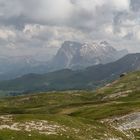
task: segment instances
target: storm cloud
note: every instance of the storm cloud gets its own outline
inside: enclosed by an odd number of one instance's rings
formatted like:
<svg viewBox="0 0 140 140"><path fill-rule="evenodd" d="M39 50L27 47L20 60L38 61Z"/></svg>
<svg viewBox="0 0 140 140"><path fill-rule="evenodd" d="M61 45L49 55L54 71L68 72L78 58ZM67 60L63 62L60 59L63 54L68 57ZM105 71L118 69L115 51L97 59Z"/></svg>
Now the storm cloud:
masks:
<svg viewBox="0 0 140 140"><path fill-rule="evenodd" d="M140 44L140 17L140 1L138 0L11 0L0 0L0 55L34 55L39 54L46 57L46 59L55 54L55 53L60 46L62 42L66 40L85 41L97 41L106 40L113 44L117 49L125 48L132 52L140 51L139 42Z"/></svg>

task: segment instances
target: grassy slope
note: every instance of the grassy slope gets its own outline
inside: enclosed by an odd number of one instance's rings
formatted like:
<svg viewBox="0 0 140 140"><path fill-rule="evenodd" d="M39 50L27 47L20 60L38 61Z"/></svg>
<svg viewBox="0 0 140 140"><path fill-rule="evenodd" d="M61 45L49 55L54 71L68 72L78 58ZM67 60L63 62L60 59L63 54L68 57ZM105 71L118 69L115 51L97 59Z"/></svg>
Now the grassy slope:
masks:
<svg viewBox="0 0 140 140"><path fill-rule="evenodd" d="M45 120L67 127L66 131L61 131L56 135L46 135L40 134L35 131L28 132L24 131L18 131L18 132L8 129L0 130L0 140L11 140L12 138L18 140L20 136L20 140L33 140L41 140L45 139L52 140L66 139L75 140L88 140L99 139L97 140L103 139L103 140L111 138L121 138L124 140L128 140L133 139L125 135L121 132L115 129L109 125L105 123L102 124L100 121L107 118L125 115L134 112L140 112L140 87L139 89L140 81L140 72L134 72L118 80L113 83L94 92L78 91L80 92L69 92L71 91L60 93L62 92L50 93L45 93L26 96L22 96L2 99L0 101L0 114L3 115L12 114L13 122L23 122L35 120L36 121L41 120ZM139 133L135 131L135 135L139 136ZM31 134L31 136L28 135Z"/></svg>

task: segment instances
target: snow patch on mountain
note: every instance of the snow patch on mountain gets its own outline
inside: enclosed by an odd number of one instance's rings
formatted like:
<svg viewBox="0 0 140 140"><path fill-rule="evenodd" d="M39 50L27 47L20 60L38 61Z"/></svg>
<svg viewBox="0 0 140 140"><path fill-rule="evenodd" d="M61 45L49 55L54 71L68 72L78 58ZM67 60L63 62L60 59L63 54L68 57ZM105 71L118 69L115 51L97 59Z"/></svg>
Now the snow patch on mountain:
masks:
<svg viewBox="0 0 140 140"><path fill-rule="evenodd" d="M92 42L88 42L82 43L71 41L65 41L62 45L62 46L58 51L56 55L52 61L52 65L55 69L72 68L82 68L87 67L93 65L104 64L115 61L126 55L128 53L127 50L124 50L118 51L109 44L109 43L105 41L99 42L101 43Z"/></svg>

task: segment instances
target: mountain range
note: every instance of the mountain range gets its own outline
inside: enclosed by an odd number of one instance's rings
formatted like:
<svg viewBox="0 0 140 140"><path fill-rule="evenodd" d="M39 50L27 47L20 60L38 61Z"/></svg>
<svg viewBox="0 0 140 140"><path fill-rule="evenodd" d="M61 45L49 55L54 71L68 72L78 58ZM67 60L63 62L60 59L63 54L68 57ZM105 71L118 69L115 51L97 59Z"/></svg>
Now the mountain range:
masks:
<svg viewBox="0 0 140 140"><path fill-rule="evenodd" d="M16 78L29 73L34 73L41 74L67 68L72 69L81 69L85 68L89 66L100 64L104 64L115 61L124 56L128 53L127 50L124 50L118 51L111 46L110 44L105 41L98 44L99 43L82 43L71 41L65 41L60 48L57 53L53 58L53 59L48 62L44 60L43 61L39 61L30 56L25 56L9 57L1 56L0 59L0 80L7 80Z"/></svg>
<svg viewBox="0 0 140 140"><path fill-rule="evenodd" d="M70 41L65 41L62 45L62 46L58 51L51 63L53 66L55 70L67 68L76 69L85 68L89 66L101 64L104 64L115 61L128 54L127 50L124 50L118 51L109 44L108 42L104 41L99 43L91 42L90 43L88 42L82 43Z"/></svg>
<svg viewBox="0 0 140 140"><path fill-rule="evenodd" d="M7 91L15 93L19 92L38 91L42 92L40 91L69 90L77 90L86 89L91 90L104 85L116 79L123 73L125 73L138 70L140 69L140 54L138 53L136 54L130 54L114 62L106 64L101 64L94 66L89 67L82 70L77 70L65 69L45 74L30 74L11 80L5 81L1 81L0 84L0 90L3 91Z"/></svg>
<svg viewBox="0 0 140 140"><path fill-rule="evenodd" d="M7 80L18 77L25 74L32 73L45 73L47 72L49 68L48 69L48 64L47 62L39 61L36 60L30 56L21 56L11 57L1 56L0 59L0 80Z"/></svg>

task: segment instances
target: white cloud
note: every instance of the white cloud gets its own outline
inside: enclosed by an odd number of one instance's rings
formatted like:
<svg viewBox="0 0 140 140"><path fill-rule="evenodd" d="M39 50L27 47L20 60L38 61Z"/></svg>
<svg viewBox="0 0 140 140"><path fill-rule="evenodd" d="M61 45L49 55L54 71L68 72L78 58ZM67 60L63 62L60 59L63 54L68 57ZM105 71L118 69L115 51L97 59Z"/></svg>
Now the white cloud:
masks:
<svg viewBox="0 0 140 140"><path fill-rule="evenodd" d="M112 24L108 25L106 25L104 26L104 30L106 34L113 35L114 30Z"/></svg>
<svg viewBox="0 0 140 140"><path fill-rule="evenodd" d="M9 29L1 28L0 29L0 37L1 39L5 39L5 40L9 38L15 38L16 36L15 32Z"/></svg>
<svg viewBox="0 0 140 140"><path fill-rule="evenodd" d="M33 36L38 36L40 33L41 32L44 30L44 26L43 26L36 24L31 25L33 24L28 24L26 25L25 26L23 30L23 33L29 37L30 38L35 37Z"/></svg>
<svg viewBox="0 0 140 140"><path fill-rule="evenodd" d="M11 0L13 1L7 0L0 0L0 17L4 17L8 18L14 16L19 16L23 10L22 8L22 4L21 6L20 0Z"/></svg>
<svg viewBox="0 0 140 140"><path fill-rule="evenodd" d="M98 9L100 7L108 5L108 9L109 8L121 11L122 10L129 10L130 6L130 0L74 0L74 2L78 8L89 11L95 12L97 8Z"/></svg>
<svg viewBox="0 0 140 140"><path fill-rule="evenodd" d="M24 54L23 52L27 53L28 51L32 53L32 51L36 49L38 50L44 48L50 47L55 48L59 47L62 42L66 40L84 41L89 40L108 40L112 42L121 43L131 47L130 41L137 43L140 39L140 27L139 10L133 11L131 7L133 2L139 3L139 0L0 0L0 37L3 41L0 42L2 45L0 46L13 46L10 48L14 48L14 51L18 50L18 54L20 51ZM135 47L132 48L135 49Z"/></svg>
<svg viewBox="0 0 140 140"><path fill-rule="evenodd" d="M41 4L41 8L40 6L39 11L38 13L40 17L44 18L48 19L47 18L51 20L56 19L66 19L72 14L73 10L73 6L70 2L69 0L57 0L59 1L53 0L40 0Z"/></svg>
<svg viewBox="0 0 140 140"><path fill-rule="evenodd" d="M78 8L89 11L95 11L98 6L101 6L105 3L107 3L103 0L75 0L75 3L77 7Z"/></svg>
<svg viewBox="0 0 140 140"><path fill-rule="evenodd" d="M110 4L111 2L117 10L129 10L130 8L130 0L109 0Z"/></svg>

